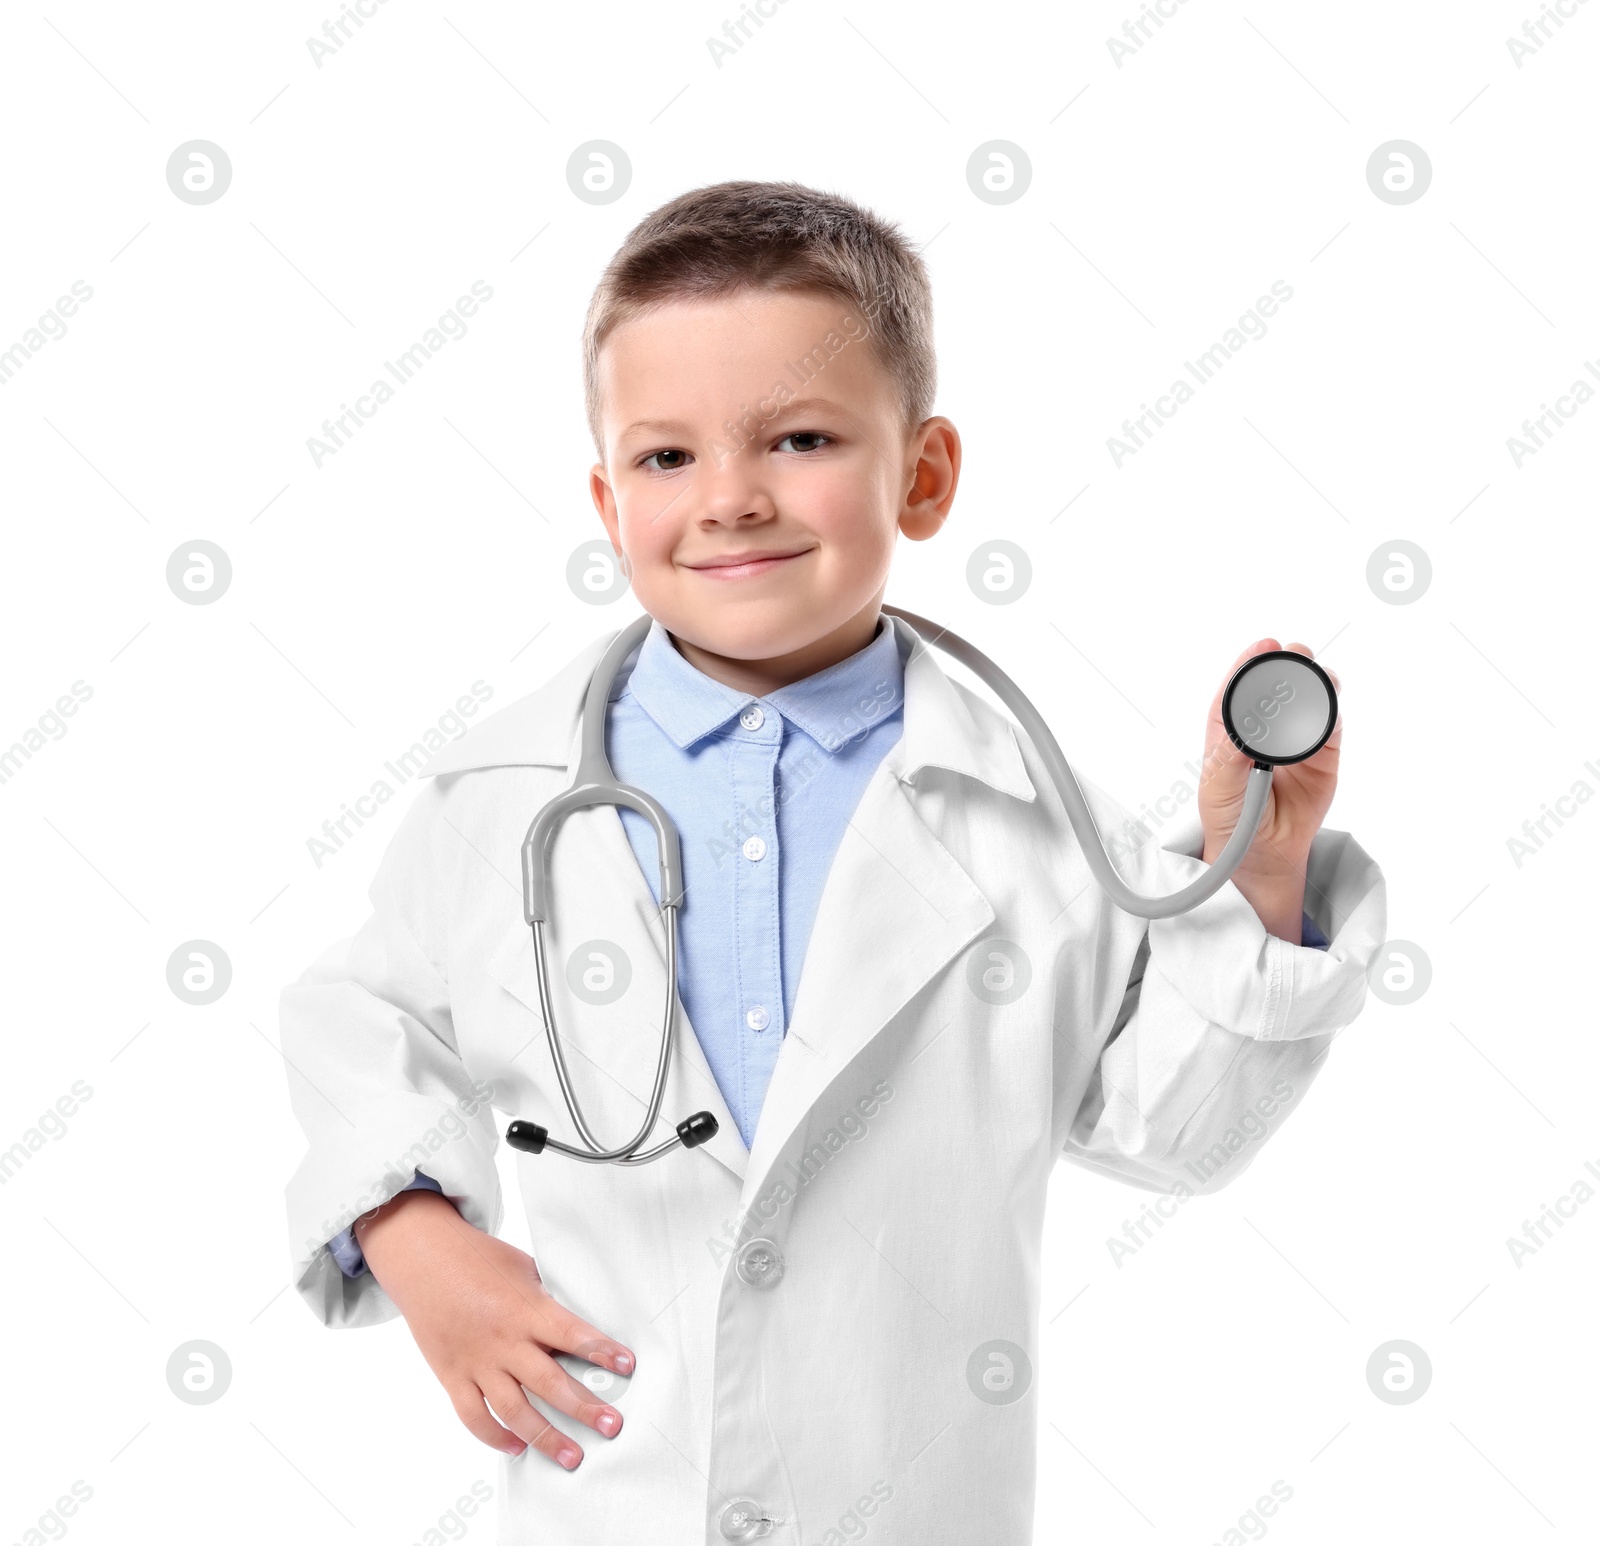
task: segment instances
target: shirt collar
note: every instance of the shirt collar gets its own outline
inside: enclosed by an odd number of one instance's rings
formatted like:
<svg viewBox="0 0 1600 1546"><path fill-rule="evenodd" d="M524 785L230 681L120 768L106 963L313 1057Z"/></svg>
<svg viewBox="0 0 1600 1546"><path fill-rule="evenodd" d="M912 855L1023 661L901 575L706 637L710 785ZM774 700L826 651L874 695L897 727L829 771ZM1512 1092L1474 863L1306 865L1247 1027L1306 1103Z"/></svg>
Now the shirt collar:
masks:
<svg viewBox="0 0 1600 1546"><path fill-rule="evenodd" d="M619 671L612 699L630 692L647 714L681 750L718 731L752 701L760 702L797 726L826 751L836 751L864 729L899 710L903 699L903 667L889 618L881 617L874 637L865 647L831 666L763 696L743 694L699 671L681 654L659 621L653 622L636 655L629 675Z"/></svg>
<svg viewBox="0 0 1600 1546"><path fill-rule="evenodd" d="M902 667L905 699L903 737L886 753L885 762L899 780L911 784L924 766L940 767L978 780L997 790L1030 802L1037 796L1010 720L978 695L951 679L939 665L934 647L901 618L893 619ZM497 767L538 766L574 769L578 750L581 712L588 683L615 631L592 640L545 684L491 714L461 736L437 745L415 776L424 777Z"/></svg>

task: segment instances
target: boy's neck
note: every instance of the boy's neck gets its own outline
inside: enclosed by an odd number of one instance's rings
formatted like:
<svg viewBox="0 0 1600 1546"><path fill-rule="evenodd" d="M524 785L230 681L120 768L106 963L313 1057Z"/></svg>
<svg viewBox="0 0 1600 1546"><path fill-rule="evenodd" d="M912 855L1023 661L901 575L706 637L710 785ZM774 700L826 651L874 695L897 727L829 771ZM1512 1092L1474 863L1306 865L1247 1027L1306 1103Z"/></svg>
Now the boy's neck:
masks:
<svg viewBox="0 0 1600 1546"><path fill-rule="evenodd" d="M668 633L679 654L701 673L741 693L759 698L817 673L859 652L870 643L880 625L879 601L875 600L832 632L795 651L762 659L742 659L720 655Z"/></svg>

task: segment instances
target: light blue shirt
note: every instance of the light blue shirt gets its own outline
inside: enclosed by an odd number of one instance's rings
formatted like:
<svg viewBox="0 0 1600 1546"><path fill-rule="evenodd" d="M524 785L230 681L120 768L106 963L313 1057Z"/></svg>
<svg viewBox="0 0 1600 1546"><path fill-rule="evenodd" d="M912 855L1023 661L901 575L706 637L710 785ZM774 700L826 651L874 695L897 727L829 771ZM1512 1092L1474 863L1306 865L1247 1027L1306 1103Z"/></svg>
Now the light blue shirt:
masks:
<svg viewBox="0 0 1600 1546"><path fill-rule="evenodd" d="M903 731L903 664L891 622L885 616L868 646L829 668L761 697L746 696L700 672L682 656L658 621L618 673L607 709L607 752L618 780L647 790L663 805L681 836L685 894L679 920L679 996L747 1149L750 1145L795 999L809 938L828 871L866 783ZM659 877L653 828L639 813L619 807L624 830L658 906ZM329 1244L346 1277L366 1270L359 1247L348 1229ZM1306 914L1301 944L1325 949L1328 942ZM419 1172L411 1187L441 1188Z"/></svg>
<svg viewBox="0 0 1600 1546"><path fill-rule="evenodd" d="M679 997L742 1138L749 1148L795 999L816 910L833 858L866 784L903 729L903 671L896 635L885 616L871 642L845 660L761 697L743 694L698 671L681 655L659 622L653 623L629 668L619 671L607 717L607 751L619 781L646 789L663 805L680 833L684 867L684 902L679 913L680 950ZM631 846L659 905L659 879L653 830L643 816L625 807L619 812Z"/></svg>

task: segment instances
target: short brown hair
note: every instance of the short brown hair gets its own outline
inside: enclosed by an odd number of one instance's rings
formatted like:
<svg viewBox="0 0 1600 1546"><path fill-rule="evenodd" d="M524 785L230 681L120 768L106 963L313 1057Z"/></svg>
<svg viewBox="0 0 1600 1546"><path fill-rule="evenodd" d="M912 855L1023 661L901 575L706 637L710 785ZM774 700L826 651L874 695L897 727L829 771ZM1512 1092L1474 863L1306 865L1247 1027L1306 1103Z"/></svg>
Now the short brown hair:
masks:
<svg viewBox="0 0 1600 1546"><path fill-rule="evenodd" d="M870 324L880 361L897 384L907 429L917 426L931 414L936 382L930 285L924 261L893 224L846 198L792 182L729 181L692 190L655 209L635 226L609 263L590 301L583 337L583 369L586 415L598 453L604 458L599 409L598 354L609 333L620 323L667 301L719 297L744 289L821 292L850 301Z"/></svg>

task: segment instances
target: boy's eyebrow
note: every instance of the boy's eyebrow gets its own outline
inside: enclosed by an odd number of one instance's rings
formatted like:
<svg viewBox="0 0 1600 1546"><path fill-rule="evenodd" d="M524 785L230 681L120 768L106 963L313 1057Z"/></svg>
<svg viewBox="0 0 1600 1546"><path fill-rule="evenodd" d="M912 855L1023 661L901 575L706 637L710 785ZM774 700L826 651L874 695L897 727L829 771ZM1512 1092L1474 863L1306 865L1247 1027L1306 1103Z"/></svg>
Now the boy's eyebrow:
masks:
<svg viewBox="0 0 1600 1546"><path fill-rule="evenodd" d="M765 423L797 413L819 412L844 413L840 405L826 398L812 397L792 400L782 405L773 413L762 418L760 422ZM668 419L647 419L636 421L623 430L618 438L624 438L638 431L663 432L681 431L688 427L683 421Z"/></svg>

